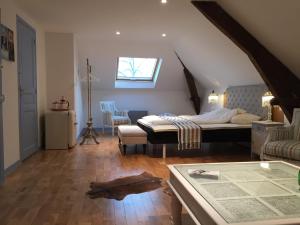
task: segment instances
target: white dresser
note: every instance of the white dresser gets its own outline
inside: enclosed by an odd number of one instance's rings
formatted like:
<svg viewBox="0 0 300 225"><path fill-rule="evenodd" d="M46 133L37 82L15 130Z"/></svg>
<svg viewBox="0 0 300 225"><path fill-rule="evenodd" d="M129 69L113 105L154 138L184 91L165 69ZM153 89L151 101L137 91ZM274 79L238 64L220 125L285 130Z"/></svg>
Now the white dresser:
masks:
<svg viewBox="0 0 300 225"><path fill-rule="evenodd" d="M68 111L50 111L46 113L46 149L66 149L74 147L76 144L76 116L74 111L70 110Z"/></svg>
<svg viewBox="0 0 300 225"><path fill-rule="evenodd" d="M266 139L268 134L267 129L270 127L281 126L285 125L283 123L270 121L256 121L252 123L251 142L251 157L260 156L261 152L261 149Z"/></svg>

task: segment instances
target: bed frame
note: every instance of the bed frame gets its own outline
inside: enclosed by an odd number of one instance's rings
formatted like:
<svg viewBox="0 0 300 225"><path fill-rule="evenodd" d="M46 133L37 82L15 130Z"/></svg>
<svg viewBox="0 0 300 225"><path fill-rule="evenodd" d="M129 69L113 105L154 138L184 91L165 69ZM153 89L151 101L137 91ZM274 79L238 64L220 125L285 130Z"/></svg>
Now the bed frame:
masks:
<svg viewBox="0 0 300 225"><path fill-rule="evenodd" d="M220 142L251 142L251 128L231 128L229 129L216 129L202 130L201 133L201 137L202 135L201 141L205 143ZM147 137L148 141L152 144L178 144L178 138L177 131L155 132L150 128L138 122L137 125L145 131L147 132Z"/></svg>
<svg viewBox="0 0 300 225"><path fill-rule="evenodd" d="M248 86L233 86L228 88L224 94L224 107L233 109L234 108L243 108L248 112L253 114L260 115L264 120L267 115L267 110L261 107L261 99L264 93L269 89L264 85L250 85ZM205 129L201 131L202 139L200 140L204 143L227 142L251 142L251 128L231 128L229 129L211 129L207 130ZM178 144L178 138L177 131L154 132L152 129L146 126L139 122L136 124L145 131L147 132L147 138L150 143L155 145L158 144L163 144L163 158L167 157L166 156L166 144Z"/></svg>

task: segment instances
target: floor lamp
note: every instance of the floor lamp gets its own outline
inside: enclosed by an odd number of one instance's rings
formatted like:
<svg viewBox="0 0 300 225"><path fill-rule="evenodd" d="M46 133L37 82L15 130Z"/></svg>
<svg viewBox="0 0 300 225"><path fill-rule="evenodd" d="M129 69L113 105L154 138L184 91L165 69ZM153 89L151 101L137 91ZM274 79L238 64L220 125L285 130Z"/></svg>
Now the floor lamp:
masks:
<svg viewBox="0 0 300 225"><path fill-rule="evenodd" d="M87 126L83 135L82 136L83 139L82 140L80 144L81 145L85 143L87 139L93 139L96 144L99 144L96 137L97 137L97 134L94 128L93 129L92 114L92 104L91 100L92 96L91 89L92 91L91 84L92 86L91 80L92 82L91 71L91 64L90 66L89 61L87 58L87 89L88 93L87 97L88 103L88 115Z"/></svg>

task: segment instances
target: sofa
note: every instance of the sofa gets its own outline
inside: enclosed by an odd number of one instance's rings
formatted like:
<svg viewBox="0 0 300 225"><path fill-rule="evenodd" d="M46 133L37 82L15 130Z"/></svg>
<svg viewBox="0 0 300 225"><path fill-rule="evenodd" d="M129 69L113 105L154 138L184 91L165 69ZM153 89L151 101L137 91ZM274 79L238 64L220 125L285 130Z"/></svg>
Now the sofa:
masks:
<svg viewBox="0 0 300 225"><path fill-rule="evenodd" d="M300 166L300 108L294 109L292 122L290 126L280 127L268 128L268 136L263 146L262 145L261 157L260 155L261 160L281 160L289 162Z"/></svg>

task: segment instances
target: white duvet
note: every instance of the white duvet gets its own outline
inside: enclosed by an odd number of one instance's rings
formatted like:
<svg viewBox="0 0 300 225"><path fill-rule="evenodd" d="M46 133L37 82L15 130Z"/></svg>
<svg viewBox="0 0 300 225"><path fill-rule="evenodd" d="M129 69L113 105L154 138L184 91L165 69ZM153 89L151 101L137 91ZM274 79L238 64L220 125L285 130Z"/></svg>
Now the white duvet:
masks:
<svg viewBox="0 0 300 225"><path fill-rule="evenodd" d="M200 124L219 124L226 123L230 122L231 118L237 114L237 110L235 109L231 109L223 108L221 109L215 110L211 112L202 114L200 115L184 115L178 116L192 121L195 123ZM152 116L147 116L142 118L152 125L169 125L173 124L170 121L166 120L161 117L154 115L150 115Z"/></svg>
<svg viewBox="0 0 300 225"><path fill-rule="evenodd" d="M171 125L172 123L170 121L166 120L159 116L153 115L149 115L151 116L146 116L142 118L145 120L149 123L153 125Z"/></svg>
<svg viewBox="0 0 300 225"><path fill-rule="evenodd" d="M231 118L236 115L237 115L237 110L235 109L231 109L224 108L216 110L206 113L200 115L186 116L180 116L182 117L191 120L196 123L199 124L219 124L226 123L230 122Z"/></svg>

